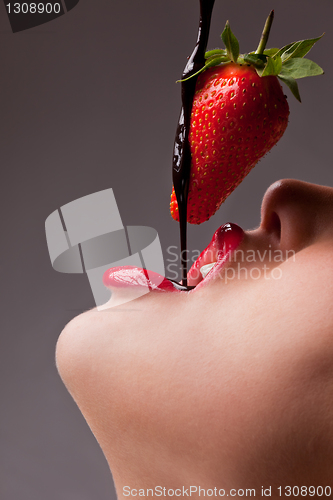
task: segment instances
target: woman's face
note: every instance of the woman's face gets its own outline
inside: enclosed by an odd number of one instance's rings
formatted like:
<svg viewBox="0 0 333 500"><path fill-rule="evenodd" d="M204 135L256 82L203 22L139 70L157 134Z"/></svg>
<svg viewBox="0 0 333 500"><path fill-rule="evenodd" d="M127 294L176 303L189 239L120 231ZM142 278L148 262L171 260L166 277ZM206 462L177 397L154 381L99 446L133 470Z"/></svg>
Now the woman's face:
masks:
<svg viewBox="0 0 333 500"><path fill-rule="evenodd" d="M233 226L217 231L210 246L189 273L189 285L199 284L192 292L154 291L135 300L100 312L89 311L69 324L60 337L57 348L57 364L62 377L100 443L112 469L119 495L123 485L130 483L153 487L157 480L175 488L187 481L229 488L255 488L284 485L330 485L332 481L333 443L333 189L293 180L282 180L272 185L263 198L261 226L245 233ZM217 264L203 281L198 268L217 260Z"/></svg>

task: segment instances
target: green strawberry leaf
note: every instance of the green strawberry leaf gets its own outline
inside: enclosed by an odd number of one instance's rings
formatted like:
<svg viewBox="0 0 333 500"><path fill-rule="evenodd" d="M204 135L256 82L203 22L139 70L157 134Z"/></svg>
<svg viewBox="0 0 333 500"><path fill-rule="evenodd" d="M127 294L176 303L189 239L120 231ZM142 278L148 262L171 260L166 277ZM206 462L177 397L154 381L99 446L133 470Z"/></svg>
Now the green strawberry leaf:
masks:
<svg viewBox="0 0 333 500"><path fill-rule="evenodd" d="M282 59L282 54L283 54L289 50L292 46L300 42L294 42L292 43L291 43L285 46L280 49L279 49L278 53L281 57Z"/></svg>
<svg viewBox="0 0 333 500"><path fill-rule="evenodd" d="M225 56L227 55L227 51L224 49L212 49L214 50L207 51L205 54L205 59L207 59L211 57L216 55Z"/></svg>
<svg viewBox="0 0 333 500"><path fill-rule="evenodd" d="M273 75L275 76L279 74L281 70L282 66L282 61L280 56L276 55L275 54L274 58L270 57L267 58L267 63L265 68L262 74L262 76L266 76Z"/></svg>
<svg viewBox="0 0 333 500"><path fill-rule="evenodd" d="M184 82L190 79L195 76L199 75L202 72L211 67L216 66L224 62L230 62L230 59L226 56L212 56L208 59L207 59L205 64L200 70L186 78L181 80L177 80L176 83L179 83Z"/></svg>
<svg viewBox="0 0 333 500"><path fill-rule="evenodd" d="M274 58L267 56L267 62L264 68L256 68L258 75L262 77L271 75L276 76L280 73L282 66L281 56L275 55Z"/></svg>
<svg viewBox="0 0 333 500"><path fill-rule="evenodd" d="M260 54L250 53L248 54L244 54L243 58L244 62L252 65L256 67L257 68L264 68L265 65L267 61L267 59L266 55Z"/></svg>
<svg viewBox="0 0 333 500"><path fill-rule="evenodd" d="M223 32L221 35L221 37L225 45L228 57L234 62L238 62L237 61L239 54L239 43L237 39L233 33L232 32L230 26L229 21L227 21Z"/></svg>
<svg viewBox="0 0 333 500"><path fill-rule="evenodd" d="M279 74L278 77L278 78L288 86L293 94L300 103L301 101L297 81L293 78L291 76L287 76Z"/></svg>
<svg viewBox="0 0 333 500"><path fill-rule="evenodd" d="M324 73L323 69L319 65L312 61L306 58L294 58L287 60L283 63L282 68L279 74L283 76L291 77L295 79L298 79L311 76L316 76Z"/></svg>
<svg viewBox="0 0 333 500"><path fill-rule="evenodd" d="M206 69L210 67L218 65L224 62L230 62L230 58L227 56L222 55L220 56L213 56L207 59L206 63L204 68Z"/></svg>
<svg viewBox="0 0 333 500"><path fill-rule="evenodd" d="M265 55L272 57L279 52L279 49L277 48L271 48L269 49L265 49L263 53Z"/></svg>
<svg viewBox="0 0 333 500"><path fill-rule="evenodd" d="M279 50L279 54L281 57L283 62L287 61L292 58L301 58L305 56L311 49L316 42L322 38L324 34L320 35L322 36L312 39L308 39L295 42L291 44L286 45L286 46Z"/></svg>

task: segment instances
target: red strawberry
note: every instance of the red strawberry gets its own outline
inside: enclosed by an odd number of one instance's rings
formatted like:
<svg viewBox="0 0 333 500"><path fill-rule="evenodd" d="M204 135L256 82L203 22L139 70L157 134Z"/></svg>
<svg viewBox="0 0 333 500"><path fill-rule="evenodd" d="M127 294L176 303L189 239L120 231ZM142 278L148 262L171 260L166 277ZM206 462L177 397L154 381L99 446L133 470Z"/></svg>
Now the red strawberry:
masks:
<svg viewBox="0 0 333 500"><path fill-rule="evenodd" d="M228 50L217 50L207 53L207 61L215 59L216 66L207 68L198 78L192 109L190 132L189 138L192 157L187 212L187 222L194 224L200 224L210 218L256 164L281 138L288 125L289 107L281 86L276 75L288 84L295 96L299 99L295 70L310 61L306 59L301 59L318 39L296 42L281 49L270 49L262 53L240 55L230 28L227 22L228 36L224 38ZM170 207L172 217L178 221L178 204L173 188ZM316 65L316 71L303 76L322 73L321 68ZM231 59L238 62L227 62Z"/></svg>
<svg viewBox="0 0 333 500"><path fill-rule="evenodd" d="M288 123L289 106L276 76L260 77L252 66L229 63L222 66L210 68L199 77L192 109L190 140L192 159L188 203L188 223L199 224L209 219L261 158L274 146L284 133ZM176 197L173 189L171 200L171 213L174 219L178 221L178 207Z"/></svg>

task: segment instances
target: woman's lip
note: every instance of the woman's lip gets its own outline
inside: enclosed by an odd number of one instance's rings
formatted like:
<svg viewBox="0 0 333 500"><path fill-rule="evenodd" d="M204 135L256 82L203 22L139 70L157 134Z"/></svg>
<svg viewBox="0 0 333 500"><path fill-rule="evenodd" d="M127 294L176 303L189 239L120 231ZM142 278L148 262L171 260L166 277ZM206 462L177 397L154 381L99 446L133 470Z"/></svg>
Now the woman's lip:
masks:
<svg viewBox="0 0 333 500"><path fill-rule="evenodd" d="M123 266L119 267L114 267L107 270L103 276L103 282L106 287L109 288L116 293L121 291L140 287L145 288L150 291L169 292L178 292L177 288L166 278L155 272L133 266Z"/></svg>
<svg viewBox="0 0 333 500"><path fill-rule="evenodd" d="M231 223L226 223L219 228L214 234L211 242L198 258L191 268L188 274L188 283L189 287L193 287L203 282L207 283L215 273L221 270L230 253L238 247L244 236L243 230L235 224ZM138 289L138 287L144 288L148 291L167 292L180 292L184 290L182 286L152 271L133 266L124 266L109 268L103 275L103 282L106 287L111 289L116 294L123 294L130 290ZM216 261L217 263L204 279L203 279L199 268Z"/></svg>
<svg viewBox="0 0 333 500"><path fill-rule="evenodd" d="M238 225L231 223L226 223L219 228L214 234L210 243L200 255L196 261L192 266L188 274L188 284L191 286L195 286L204 281L206 284L214 274L222 269L231 252L237 249L244 237L244 232ZM217 263L204 279L203 279L199 268L216 261Z"/></svg>

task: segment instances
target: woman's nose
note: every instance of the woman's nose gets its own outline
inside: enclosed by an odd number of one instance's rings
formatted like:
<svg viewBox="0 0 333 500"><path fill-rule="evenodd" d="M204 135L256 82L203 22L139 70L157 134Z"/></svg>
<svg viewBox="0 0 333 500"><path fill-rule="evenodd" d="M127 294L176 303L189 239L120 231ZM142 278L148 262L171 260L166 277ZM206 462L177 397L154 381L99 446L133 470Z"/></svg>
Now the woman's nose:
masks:
<svg viewBox="0 0 333 500"><path fill-rule="evenodd" d="M268 233L281 250L291 250L298 251L311 244L326 232L331 232L333 237L333 188L313 184L291 179L286 179L275 182L268 188L263 199L261 213L261 229Z"/></svg>

